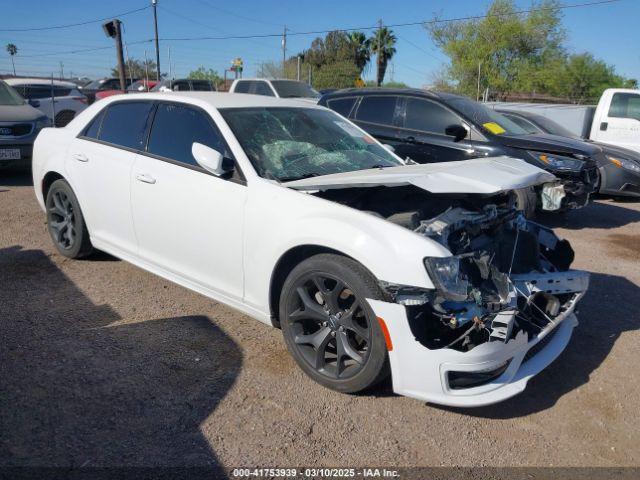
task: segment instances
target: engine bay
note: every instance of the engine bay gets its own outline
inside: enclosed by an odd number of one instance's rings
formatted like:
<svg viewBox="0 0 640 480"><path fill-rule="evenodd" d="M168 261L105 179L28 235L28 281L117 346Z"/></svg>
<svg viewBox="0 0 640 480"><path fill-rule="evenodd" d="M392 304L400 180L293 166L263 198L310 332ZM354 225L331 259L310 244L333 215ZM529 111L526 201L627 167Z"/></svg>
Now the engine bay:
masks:
<svg viewBox="0 0 640 480"><path fill-rule="evenodd" d="M384 284L394 301L405 306L411 330L417 341L429 349L449 348L465 352L485 342L508 342L524 331L530 340L541 339L551 333L557 324L570 314L588 287L588 273L570 270L575 254L568 242L557 237L551 229L526 219L516 208L515 193L509 192L489 196L444 194L433 194L412 186L390 187L379 186L322 191L315 195L361 210L413 231L444 246L452 253L453 257L425 259L425 267L437 288L428 290L404 285Z"/></svg>

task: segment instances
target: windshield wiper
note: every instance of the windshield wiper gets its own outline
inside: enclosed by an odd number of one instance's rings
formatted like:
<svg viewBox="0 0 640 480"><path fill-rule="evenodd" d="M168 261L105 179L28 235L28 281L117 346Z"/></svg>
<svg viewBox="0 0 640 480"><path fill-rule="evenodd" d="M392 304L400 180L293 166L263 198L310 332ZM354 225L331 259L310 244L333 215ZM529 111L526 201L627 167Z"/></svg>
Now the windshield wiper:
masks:
<svg viewBox="0 0 640 480"><path fill-rule="evenodd" d="M300 176L284 177L282 177L278 179L281 183L284 182L294 181L313 177L319 176L319 174L311 172Z"/></svg>

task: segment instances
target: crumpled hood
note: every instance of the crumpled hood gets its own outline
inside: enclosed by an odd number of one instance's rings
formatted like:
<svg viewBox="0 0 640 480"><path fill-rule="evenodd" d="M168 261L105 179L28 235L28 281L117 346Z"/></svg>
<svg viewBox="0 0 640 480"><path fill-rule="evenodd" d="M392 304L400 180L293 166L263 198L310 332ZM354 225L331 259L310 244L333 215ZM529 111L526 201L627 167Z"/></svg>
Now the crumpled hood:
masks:
<svg viewBox="0 0 640 480"><path fill-rule="evenodd" d="M323 190L360 187L412 185L433 193L493 194L540 184L556 180L554 175L519 159L503 156L452 162L412 165L384 168L377 168L344 173L333 174L282 183L284 186L300 190Z"/></svg>

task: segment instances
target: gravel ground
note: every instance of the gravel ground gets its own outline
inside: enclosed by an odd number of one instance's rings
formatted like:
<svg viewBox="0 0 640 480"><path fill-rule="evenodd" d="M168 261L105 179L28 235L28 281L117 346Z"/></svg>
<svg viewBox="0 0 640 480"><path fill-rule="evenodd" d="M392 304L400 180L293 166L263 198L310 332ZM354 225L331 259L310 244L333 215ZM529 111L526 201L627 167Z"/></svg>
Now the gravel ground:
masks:
<svg viewBox="0 0 640 480"><path fill-rule="evenodd" d="M344 395L322 388L303 375L287 354L280 332L224 306L104 254L78 262L57 255L48 237L43 216L36 203L28 174L0 173L0 466L182 466L186 465L269 466L636 466L640 465L640 376L637 362L640 357L640 203L601 199L587 208L554 221L561 236L568 238L577 252L574 266L592 272L591 289L580 305L580 324L567 350L549 368L533 379L524 393L497 406L468 410L442 408L394 395L388 386L366 395Z"/></svg>

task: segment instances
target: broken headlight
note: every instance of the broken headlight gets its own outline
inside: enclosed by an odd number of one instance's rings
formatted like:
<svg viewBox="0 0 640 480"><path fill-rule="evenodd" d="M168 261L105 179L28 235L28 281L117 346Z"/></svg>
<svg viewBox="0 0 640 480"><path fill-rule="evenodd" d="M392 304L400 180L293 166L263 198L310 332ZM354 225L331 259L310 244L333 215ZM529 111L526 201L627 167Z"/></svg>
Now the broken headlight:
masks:
<svg viewBox="0 0 640 480"><path fill-rule="evenodd" d="M532 151L528 151L528 154L538 161L546 166L559 171L573 171L575 172L580 171L583 165L583 161L571 157Z"/></svg>
<svg viewBox="0 0 640 480"><path fill-rule="evenodd" d="M469 284L467 280L461 276L459 258L454 256L449 257L428 257L424 260L427 271L439 292L447 299L459 301L467 299Z"/></svg>

